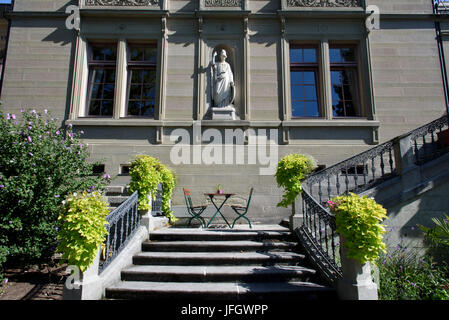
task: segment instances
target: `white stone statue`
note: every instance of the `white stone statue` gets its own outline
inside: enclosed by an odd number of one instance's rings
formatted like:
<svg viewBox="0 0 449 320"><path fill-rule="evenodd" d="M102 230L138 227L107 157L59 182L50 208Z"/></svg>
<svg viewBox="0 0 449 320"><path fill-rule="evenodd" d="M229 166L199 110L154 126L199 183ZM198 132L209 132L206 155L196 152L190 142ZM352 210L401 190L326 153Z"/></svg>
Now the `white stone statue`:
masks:
<svg viewBox="0 0 449 320"><path fill-rule="evenodd" d="M213 107L218 108L223 108L232 107L235 97L234 77L230 65L226 62L227 54L225 50L221 50L218 64L216 61L217 52L214 52L212 64L212 78L213 90L212 95L213 103Z"/></svg>

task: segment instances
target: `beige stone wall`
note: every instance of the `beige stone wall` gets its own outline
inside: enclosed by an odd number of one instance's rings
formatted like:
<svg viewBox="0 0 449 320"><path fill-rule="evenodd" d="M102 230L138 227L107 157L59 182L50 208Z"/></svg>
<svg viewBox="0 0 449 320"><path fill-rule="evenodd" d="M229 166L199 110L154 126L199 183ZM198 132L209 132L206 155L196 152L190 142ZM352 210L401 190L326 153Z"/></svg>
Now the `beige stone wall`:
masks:
<svg viewBox="0 0 449 320"><path fill-rule="evenodd" d="M74 32L67 30L63 19L21 19L12 21L2 94L3 106L7 111L18 112L22 108L32 108L40 110L48 109L52 111L54 115L62 120L66 117L68 111L72 79L72 69L73 45L75 38Z"/></svg>
<svg viewBox="0 0 449 320"><path fill-rule="evenodd" d="M236 192L246 197L251 186L256 188L255 200L258 204L249 215L254 219L267 222L287 217L290 210L275 208L282 192L277 186L273 176L263 176L259 174L260 165L205 165L173 165L169 159L173 142L169 141L171 131L176 127L173 122L179 121L179 126L189 128L198 110L198 85L199 47L198 18L193 11L197 8L197 1L170 0L167 8L174 14L167 18L166 69L163 73L166 83L163 119L156 123L138 124L115 119L96 124L78 123L75 127L86 132L85 138L90 146L93 160L104 161L108 174L118 175L120 166L129 163L135 155L145 153L159 158L174 169L178 176L178 184L173 201L174 205L183 205L182 186L193 189L195 202L204 201L203 192L212 192L218 183L227 191ZM379 121L379 141L383 142L426 123L442 115L445 110L434 25L428 18L388 16L388 13L413 14L430 13L431 7L427 0L379 1L367 1L379 6L382 12L381 29L372 31L366 43L363 16L352 16L351 20L333 16L308 18L291 16L286 18L285 33L287 41L308 41L341 40L358 41L371 55L371 61L364 61L362 74L368 75L371 67L374 91L375 119ZM65 29L65 16L34 16L22 11L61 11L71 1L35 0L16 0L16 12L25 14L13 18L7 63L2 95L3 109L9 112L18 112L21 107L52 110L61 120L69 118L76 32ZM248 22L249 104L250 121L236 127L268 128L282 123L283 97L281 21L276 13L281 2L273 0L249 0L248 7L253 13ZM375 138L376 122L363 119L352 123L329 120L312 123L308 122L283 123L290 126L289 145L279 145L279 158L290 153L304 153L313 155L320 164L331 165L371 147ZM163 24L161 18L154 15L150 17L83 17L82 22L82 33L87 41L98 39L140 39L155 40L161 49ZM240 109L244 103L244 60L245 41L243 16L220 18L206 15L203 20L202 47L204 56L203 67L208 66L212 47L225 42L234 48L236 79L239 89L236 106ZM365 99L369 110L369 87L371 80L367 75L363 80ZM114 184L126 184L130 177L118 176ZM158 143L158 136L162 131L162 143Z"/></svg>
<svg viewBox="0 0 449 320"><path fill-rule="evenodd" d="M433 12L432 5L432 1L422 0L366 0L367 5L375 5L379 7L381 13L409 14L430 14Z"/></svg>
<svg viewBox="0 0 449 320"><path fill-rule="evenodd" d="M441 116L445 109L442 82L434 24L430 21L412 21L408 22L386 21L381 23L381 30L373 31L370 36L371 41L373 76L377 117L381 123L380 140L384 141L402 133L406 132Z"/></svg>

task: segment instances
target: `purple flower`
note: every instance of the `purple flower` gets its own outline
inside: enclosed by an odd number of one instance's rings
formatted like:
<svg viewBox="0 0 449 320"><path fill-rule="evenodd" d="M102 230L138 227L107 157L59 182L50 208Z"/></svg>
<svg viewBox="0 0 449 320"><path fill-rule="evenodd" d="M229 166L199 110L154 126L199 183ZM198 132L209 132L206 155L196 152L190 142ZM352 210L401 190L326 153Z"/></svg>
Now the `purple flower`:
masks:
<svg viewBox="0 0 449 320"><path fill-rule="evenodd" d="M8 282L8 278L5 278L4 281L5 286Z"/></svg>
<svg viewBox="0 0 449 320"><path fill-rule="evenodd" d="M57 132L56 130L56 135L59 135L60 133L59 129Z"/></svg>
<svg viewBox="0 0 449 320"><path fill-rule="evenodd" d="M16 119L16 115L14 114L12 114L11 117L14 121Z"/></svg>
<svg viewBox="0 0 449 320"><path fill-rule="evenodd" d="M27 139L31 144L32 140L30 136L28 136Z"/></svg>
<svg viewBox="0 0 449 320"><path fill-rule="evenodd" d="M82 130L79 132L82 134L84 134L84 131Z"/></svg>
<svg viewBox="0 0 449 320"><path fill-rule="evenodd" d="M25 109L23 107L21 110L21 113L24 113L25 111Z"/></svg>
<svg viewBox="0 0 449 320"><path fill-rule="evenodd" d="M71 138L73 138L74 134L71 132L67 134L69 135L68 136Z"/></svg>
<svg viewBox="0 0 449 320"><path fill-rule="evenodd" d="M33 153L29 152L28 151L28 155L33 156Z"/></svg>
<svg viewBox="0 0 449 320"><path fill-rule="evenodd" d="M71 124L70 122L67 126L70 128L74 127L73 126L72 122Z"/></svg>
<svg viewBox="0 0 449 320"><path fill-rule="evenodd" d="M47 108L46 110L45 108L44 113L47 114L48 112Z"/></svg>
<svg viewBox="0 0 449 320"><path fill-rule="evenodd" d="M6 118L8 120L10 120L10 115L11 114L7 113Z"/></svg>
<svg viewBox="0 0 449 320"><path fill-rule="evenodd" d="M56 198L59 198L61 196L59 195L55 195Z"/></svg>
<svg viewBox="0 0 449 320"><path fill-rule="evenodd" d="M1 186L0 184L0 188L4 188L6 187L2 184Z"/></svg>
<svg viewBox="0 0 449 320"><path fill-rule="evenodd" d="M30 126L27 127L29 131L30 130L33 128Z"/></svg>
<svg viewBox="0 0 449 320"><path fill-rule="evenodd" d="M104 176L102 176L106 179L110 179L111 178L109 174L104 174Z"/></svg>

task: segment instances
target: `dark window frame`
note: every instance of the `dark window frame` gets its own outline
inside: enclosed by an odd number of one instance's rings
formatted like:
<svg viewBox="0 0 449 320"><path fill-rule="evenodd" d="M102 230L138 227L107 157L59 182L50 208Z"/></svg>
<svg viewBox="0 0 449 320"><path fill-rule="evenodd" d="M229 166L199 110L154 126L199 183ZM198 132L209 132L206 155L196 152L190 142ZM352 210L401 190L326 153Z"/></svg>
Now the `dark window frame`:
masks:
<svg viewBox="0 0 449 320"><path fill-rule="evenodd" d="M316 62L292 62L290 59L290 99L291 109L290 111L292 119L316 119L323 118L323 114L320 91L321 92L320 64L320 48L318 44L296 44L290 44L290 53L292 49L315 49L316 53ZM293 116L293 99L292 92L294 85L291 80L291 73L295 71L299 72L304 71L313 71L315 75L315 86L316 92L318 112L318 116ZM297 100L299 101L303 101L304 103L309 100Z"/></svg>
<svg viewBox="0 0 449 320"><path fill-rule="evenodd" d="M155 49L157 53L158 48L157 43L152 42L144 43L131 43L133 42L127 44L127 79L126 100L124 116L127 118L142 118L155 119L156 115L156 90L157 86L155 82L154 89L155 94L153 100L153 116L135 115L128 115L129 101L151 101L151 99L143 100L143 87L141 90L141 100L133 99L129 98L132 82L132 70L149 70L154 72L157 78L157 55L156 56L156 61L135 61L131 60L131 49L134 47L146 47ZM141 82L140 85L144 86L144 82Z"/></svg>
<svg viewBox="0 0 449 320"><path fill-rule="evenodd" d="M117 75L117 61L118 57L117 42L111 42L89 43L88 48L88 75L86 105L86 117L97 118L112 118L114 114L115 95ZM91 98L91 91L94 84L93 81L93 69L115 70L114 87L114 96L112 100L112 115L89 115L90 108ZM111 60L93 60L93 54L94 48L110 47L115 46L116 57L115 61ZM106 100L111 100L109 99L92 99L101 101ZM104 93L102 90L102 97ZM101 84L105 84L102 81Z"/></svg>
<svg viewBox="0 0 449 320"><path fill-rule="evenodd" d="M329 43L329 50L339 48L352 48L354 52L354 61L348 62L332 62L330 53L329 56L329 60L330 72L332 75L332 71L345 71L352 72L355 76L353 83L350 85L354 86L353 91L356 97L352 97L352 100L346 100L352 102L355 114L355 116L335 116L333 109L334 102L331 94L331 100L332 108L331 112L333 118L342 119L357 119L363 117L364 115L361 102L360 89L361 89L360 78L359 69L360 71L359 63L359 59L360 55L359 50L359 45L354 43ZM344 112L346 115L346 101L343 96ZM330 80L331 89L332 91L332 76ZM344 87L342 90L344 96Z"/></svg>

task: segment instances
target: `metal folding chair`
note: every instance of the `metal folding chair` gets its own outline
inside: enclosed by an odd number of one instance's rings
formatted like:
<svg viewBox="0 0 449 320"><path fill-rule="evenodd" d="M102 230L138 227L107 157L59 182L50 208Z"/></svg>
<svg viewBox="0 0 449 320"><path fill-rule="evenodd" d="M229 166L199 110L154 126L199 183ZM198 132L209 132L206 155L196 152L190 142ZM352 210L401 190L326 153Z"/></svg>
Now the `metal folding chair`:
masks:
<svg viewBox="0 0 449 320"><path fill-rule="evenodd" d="M191 216L188 221L186 225L187 226L189 226L192 220L194 219L198 220L201 224L202 227L205 227L206 223L204 219L201 216L201 215L207 207L206 205L200 206L193 206L191 198L191 193L189 189L183 188L184 192L184 195L188 212Z"/></svg>
<svg viewBox="0 0 449 320"><path fill-rule="evenodd" d="M251 188L247 202L246 206L231 205L231 208L235 211L238 216L233 222L231 228L233 228L236 221L241 218L245 219L249 224L250 228L252 228L250 220L245 216L247 214L251 200L254 188Z"/></svg>

